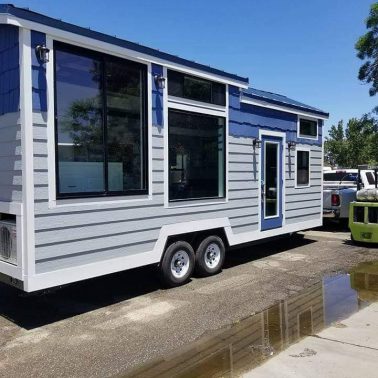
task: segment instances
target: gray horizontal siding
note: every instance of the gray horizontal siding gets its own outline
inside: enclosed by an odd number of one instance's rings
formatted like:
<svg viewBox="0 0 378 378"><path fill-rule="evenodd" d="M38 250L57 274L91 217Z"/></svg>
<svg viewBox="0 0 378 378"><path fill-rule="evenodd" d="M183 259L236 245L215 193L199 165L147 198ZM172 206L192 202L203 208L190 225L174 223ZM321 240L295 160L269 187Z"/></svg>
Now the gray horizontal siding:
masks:
<svg viewBox="0 0 378 378"><path fill-rule="evenodd" d="M146 252L152 249L157 239L162 226L184 222L228 217L234 234L258 230L259 206L258 198L259 184L259 150L254 151L250 138L230 138L229 151L229 182L229 202L191 207L178 207L173 204L168 208L164 207L164 137L154 126L152 138L152 188L153 196L151 200L147 199L136 202L120 202L92 204L77 206L48 208L47 138L46 127L41 117L34 126L34 153L35 207L36 249L37 271L41 272L95 261L137 253ZM320 205L320 197L316 197L317 187L305 189L293 189L293 182L286 187L287 198L290 204L286 209L288 218L290 211L297 217L296 222L307 219L311 214L313 204L304 210L303 216L299 217L297 206L301 198L316 199ZM318 179L316 175L321 171L314 170L314 183Z"/></svg>
<svg viewBox="0 0 378 378"><path fill-rule="evenodd" d="M36 273L42 273L59 269L70 268L74 266L79 266L84 264L97 262L109 259L120 257L128 256L142 252L152 250L155 243L147 241L142 244L124 246L108 249L95 249L90 252L92 253L81 253L74 255L62 255L60 259L55 258L51 259L40 260L36 265Z"/></svg>
<svg viewBox="0 0 378 378"><path fill-rule="evenodd" d="M258 229L258 220L256 219L255 221L247 222L245 223L247 224L233 226L232 229L233 233L236 234L244 233L249 232L257 231Z"/></svg>
<svg viewBox="0 0 378 378"><path fill-rule="evenodd" d="M0 201L11 202L22 202L22 160L21 137L21 131L19 113L10 113L0 116Z"/></svg>
<svg viewBox="0 0 378 378"><path fill-rule="evenodd" d="M310 214L306 215L297 216L293 216L286 214L286 224L290 224L299 223L307 221L318 220L320 221L320 217L322 213L321 209L319 208Z"/></svg>
<svg viewBox="0 0 378 378"><path fill-rule="evenodd" d="M310 155L311 159L310 164L310 188L295 188L296 173L295 170L295 153L286 153L286 181L285 185L286 197L285 209L286 223L288 224L299 223L303 221L310 220L319 219L322 212L321 205L321 188L322 168L321 164L322 154L322 148L318 146L311 146ZM298 145L299 148L304 145Z"/></svg>

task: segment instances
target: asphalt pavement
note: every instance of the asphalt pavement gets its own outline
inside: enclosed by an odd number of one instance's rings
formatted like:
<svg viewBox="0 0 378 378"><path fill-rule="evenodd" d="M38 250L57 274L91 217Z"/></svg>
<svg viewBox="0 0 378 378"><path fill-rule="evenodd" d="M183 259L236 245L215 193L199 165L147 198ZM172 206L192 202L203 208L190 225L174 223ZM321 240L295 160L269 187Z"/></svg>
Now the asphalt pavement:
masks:
<svg viewBox="0 0 378 378"><path fill-rule="evenodd" d="M224 269L219 275L206 278L193 278L190 283L182 287L166 290L162 290L154 267L149 266L73 284L63 288L30 296L4 285L0 286L0 376L15 377L107 377L126 374L131 369L158 358L162 358L192 342L225 326L233 324L286 298L316 283L324 276L348 271L360 262L378 260L378 250L370 247L357 247L351 244L348 232L339 229L328 231L322 229L309 232L302 237L297 236L233 250L228 253Z"/></svg>

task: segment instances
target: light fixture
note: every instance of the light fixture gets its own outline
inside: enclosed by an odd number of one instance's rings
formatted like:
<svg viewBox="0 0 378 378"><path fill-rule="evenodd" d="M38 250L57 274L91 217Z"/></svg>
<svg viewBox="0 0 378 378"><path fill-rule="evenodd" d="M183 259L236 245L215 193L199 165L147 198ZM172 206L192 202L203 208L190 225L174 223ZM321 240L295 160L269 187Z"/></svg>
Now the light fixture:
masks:
<svg viewBox="0 0 378 378"><path fill-rule="evenodd" d="M292 141L289 141L288 144L288 149L291 150L295 150L296 146L296 142Z"/></svg>
<svg viewBox="0 0 378 378"><path fill-rule="evenodd" d="M254 149L256 148L260 148L261 144L261 140L257 138L255 138L252 140L252 144Z"/></svg>
<svg viewBox="0 0 378 378"><path fill-rule="evenodd" d="M37 45L35 48L36 53L39 60L40 61L44 63L50 62L49 61L49 57L50 49L48 48L43 44L41 45Z"/></svg>
<svg viewBox="0 0 378 378"><path fill-rule="evenodd" d="M164 89L165 87L166 82L166 78L163 75L157 74L155 76L154 74L154 79L157 87L160 89Z"/></svg>

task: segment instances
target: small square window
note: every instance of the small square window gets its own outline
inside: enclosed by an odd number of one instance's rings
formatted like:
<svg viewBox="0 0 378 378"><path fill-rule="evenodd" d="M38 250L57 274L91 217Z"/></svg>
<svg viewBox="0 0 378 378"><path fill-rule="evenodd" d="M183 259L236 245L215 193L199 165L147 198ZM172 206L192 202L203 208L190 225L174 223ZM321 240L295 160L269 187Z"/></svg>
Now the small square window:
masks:
<svg viewBox="0 0 378 378"><path fill-rule="evenodd" d="M312 120L300 118L299 121L299 137L316 139L318 136L318 123L316 120Z"/></svg>

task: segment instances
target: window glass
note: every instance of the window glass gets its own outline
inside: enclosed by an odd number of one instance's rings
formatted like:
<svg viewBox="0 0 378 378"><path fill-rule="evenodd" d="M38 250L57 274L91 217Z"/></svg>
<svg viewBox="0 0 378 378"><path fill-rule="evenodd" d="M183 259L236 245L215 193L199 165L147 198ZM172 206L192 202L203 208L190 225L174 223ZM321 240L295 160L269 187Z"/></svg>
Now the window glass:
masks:
<svg viewBox="0 0 378 378"><path fill-rule="evenodd" d="M104 174L104 153L102 111L102 92L101 77L102 63L97 59L79 55L69 52L56 50L56 101L57 145L59 180L59 193L96 192L105 192Z"/></svg>
<svg viewBox="0 0 378 378"><path fill-rule="evenodd" d="M279 145L276 143L265 142L265 191L264 196L265 200L265 216L278 216L278 200L277 196L278 190L278 165L277 167L278 157Z"/></svg>
<svg viewBox="0 0 378 378"><path fill-rule="evenodd" d="M189 75L174 71L168 70L168 93L172 96L181 97L190 99L224 106L225 102L226 89L225 85Z"/></svg>
<svg viewBox="0 0 378 378"><path fill-rule="evenodd" d="M169 199L172 201L177 200L220 197L224 197L225 193L225 119L221 117L217 117L173 110L169 110Z"/></svg>
<svg viewBox="0 0 378 378"><path fill-rule="evenodd" d="M144 179L142 170L144 157L143 154L144 150L143 145L144 140L143 111L141 104L143 83L142 82L142 74L137 67L129 66L120 61L115 61L106 63L106 82L107 126L108 177L108 183L109 191L120 191L135 190L144 188Z"/></svg>
<svg viewBox="0 0 378 378"><path fill-rule="evenodd" d="M373 173L371 172L366 172L366 177L369 185L375 185L375 177Z"/></svg>
<svg viewBox="0 0 378 378"><path fill-rule="evenodd" d="M299 128L300 126L299 135L302 137L307 137L316 138L317 136L317 131L318 125L317 121L305 119L300 119L300 123Z"/></svg>
<svg viewBox="0 0 378 378"><path fill-rule="evenodd" d="M119 194L146 191L146 160L144 156L146 149L145 88L146 67L124 60L119 60L105 55L92 53L85 50L72 48L66 45L58 44L55 49L55 73L57 164L57 191L59 196L70 196L104 194Z"/></svg>
<svg viewBox="0 0 378 378"><path fill-rule="evenodd" d="M297 153L297 174L296 178L297 182L297 186L308 186L309 184L310 173L309 156L309 151L302 151L298 150Z"/></svg>
<svg viewBox="0 0 378 378"><path fill-rule="evenodd" d="M337 172L328 172L323 174L324 181L331 181L338 182L342 181L355 182L357 181L357 178L358 174L353 172L349 173L341 171Z"/></svg>

